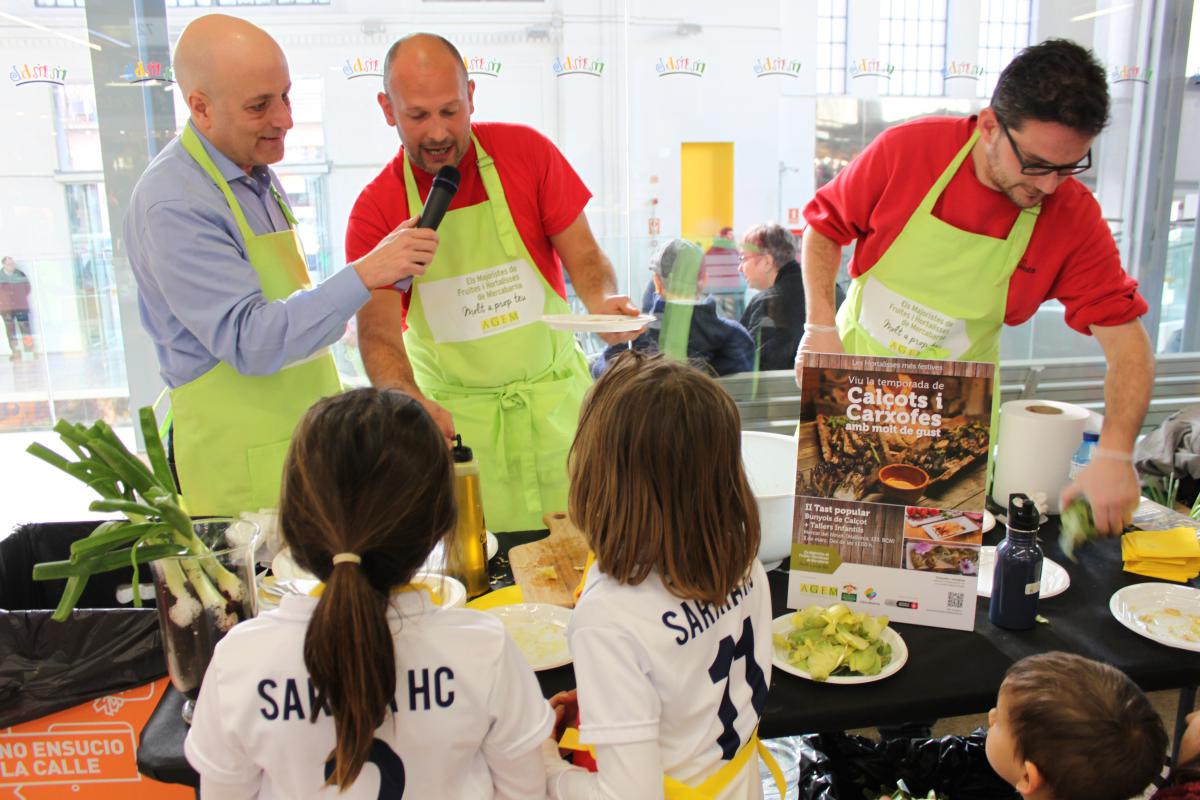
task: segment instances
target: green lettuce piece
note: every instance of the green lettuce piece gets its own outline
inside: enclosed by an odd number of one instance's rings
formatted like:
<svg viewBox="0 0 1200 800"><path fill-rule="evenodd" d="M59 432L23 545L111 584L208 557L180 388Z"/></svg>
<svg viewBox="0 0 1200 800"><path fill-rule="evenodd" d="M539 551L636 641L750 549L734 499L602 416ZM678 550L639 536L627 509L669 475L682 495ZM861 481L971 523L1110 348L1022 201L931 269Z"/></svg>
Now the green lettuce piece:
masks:
<svg viewBox="0 0 1200 800"><path fill-rule="evenodd" d="M1064 554L1072 561L1078 561L1073 552L1080 546L1098 537L1098 531L1095 525L1091 506L1083 497L1077 497L1068 504L1061 512L1061 527L1059 543Z"/></svg>
<svg viewBox="0 0 1200 800"><path fill-rule="evenodd" d="M827 645L813 651L807 658L805 669L815 680L822 681L826 680L837 667L841 665L843 650Z"/></svg>
<svg viewBox="0 0 1200 800"><path fill-rule="evenodd" d="M882 661L878 650L872 648L852 652L847 661L847 665L851 671L866 676L877 675L882 669Z"/></svg>

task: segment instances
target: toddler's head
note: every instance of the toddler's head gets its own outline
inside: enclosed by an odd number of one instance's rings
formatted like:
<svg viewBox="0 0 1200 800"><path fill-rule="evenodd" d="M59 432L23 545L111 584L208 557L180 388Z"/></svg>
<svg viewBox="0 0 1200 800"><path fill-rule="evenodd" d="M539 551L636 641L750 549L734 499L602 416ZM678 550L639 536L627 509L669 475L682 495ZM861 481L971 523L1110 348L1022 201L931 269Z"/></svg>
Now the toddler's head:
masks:
<svg viewBox="0 0 1200 800"><path fill-rule="evenodd" d="M1105 664L1060 651L1026 657L1009 668L1000 690L996 707L990 710L986 752L993 769L1024 796L1041 800L1126 800L1141 793L1159 773L1164 764L1168 738L1160 718L1140 689L1123 672Z"/></svg>
<svg viewBox="0 0 1200 800"><path fill-rule="evenodd" d="M718 604L743 580L757 552L760 537L757 507L742 466L739 413L731 397L714 381L693 368L663 358L630 351L618 357L587 394L571 453L569 511L573 520L586 535L601 569L619 582L636 585L656 570L670 591L680 597Z"/></svg>

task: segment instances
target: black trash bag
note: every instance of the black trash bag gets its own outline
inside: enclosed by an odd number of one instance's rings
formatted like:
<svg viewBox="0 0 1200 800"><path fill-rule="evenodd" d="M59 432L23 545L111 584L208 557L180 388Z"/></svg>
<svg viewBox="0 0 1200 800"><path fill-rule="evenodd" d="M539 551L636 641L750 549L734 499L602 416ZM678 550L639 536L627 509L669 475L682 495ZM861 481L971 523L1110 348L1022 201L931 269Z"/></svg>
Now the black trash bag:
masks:
<svg viewBox="0 0 1200 800"><path fill-rule="evenodd" d="M71 542L92 532L97 522L24 525L0 542L0 729L22 723L105 695L143 685L167 674L157 618L152 602L142 609L118 607L116 587L131 584L131 567L91 577L76 609L64 623L50 619L65 581L41 582L31 580L34 563L67 559ZM149 579L149 568L142 567L141 578Z"/></svg>
<svg viewBox="0 0 1200 800"><path fill-rule="evenodd" d="M143 685L164 676L166 669L156 611L152 609L94 609L76 611L63 623L52 621L50 610L0 612L0 696L0 728L12 726L71 707L95 698Z"/></svg>
<svg viewBox="0 0 1200 800"><path fill-rule="evenodd" d="M932 788L942 800L1010 800L1019 796L1013 788L994 773L986 759L984 731L979 730L966 737L948 736L937 739L899 739L883 742L844 733L806 735L803 740L798 797L802 800L872 800L895 789L901 779L915 797L924 797Z"/></svg>

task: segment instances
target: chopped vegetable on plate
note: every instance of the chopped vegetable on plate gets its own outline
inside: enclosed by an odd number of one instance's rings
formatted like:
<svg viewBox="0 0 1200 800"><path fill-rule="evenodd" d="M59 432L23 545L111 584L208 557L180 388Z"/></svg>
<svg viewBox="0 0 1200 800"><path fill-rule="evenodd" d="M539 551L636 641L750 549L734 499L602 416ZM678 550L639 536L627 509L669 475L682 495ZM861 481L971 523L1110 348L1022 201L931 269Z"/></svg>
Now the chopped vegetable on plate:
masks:
<svg viewBox="0 0 1200 800"><path fill-rule="evenodd" d="M892 648L880 638L888 624L888 617L853 612L845 605L840 603L828 607L810 606L792 615L792 631L782 634L775 634L773 638L777 653L793 666L806 672L815 680L824 681L832 675L856 674L867 676L877 675L892 660Z"/></svg>

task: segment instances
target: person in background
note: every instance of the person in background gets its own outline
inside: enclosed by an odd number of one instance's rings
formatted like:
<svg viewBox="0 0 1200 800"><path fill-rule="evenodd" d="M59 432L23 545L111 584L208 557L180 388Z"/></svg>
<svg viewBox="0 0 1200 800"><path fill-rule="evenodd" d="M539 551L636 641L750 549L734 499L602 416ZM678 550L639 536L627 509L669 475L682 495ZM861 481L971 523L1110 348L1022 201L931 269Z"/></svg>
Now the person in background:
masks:
<svg viewBox="0 0 1200 800"><path fill-rule="evenodd" d="M767 575L756 557L760 536L757 507L742 466L739 414L730 396L711 379L696 370L660 356L647 357L635 351L622 355L596 382L585 403L571 455L570 517L584 534L593 554L567 631L578 689L552 699L561 725L578 724L578 741L593 748L597 773L570 766L560 759L554 738L544 743L550 797L563 799L712 797L724 800L762 798L756 730L765 705L772 667L771 606Z"/></svg>
<svg viewBox="0 0 1200 800"><path fill-rule="evenodd" d="M228 516L277 506L283 457L297 420L316 399L342 390L329 346L343 334L348 320L369 296L369 290L424 271L436 246L436 233L412 229L411 219L390 232L380 243L318 286L312 285L292 213L278 178L268 165L283 159L285 138L292 125L289 69L281 48L264 30L236 17L214 14L194 18L180 35L173 59L176 81L191 114L182 132L158 153L134 187L123 232L137 287L141 321L154 344L162 377L170 391L173 420L173 453L181 490L192 514Z"/></svg>
<svg viewBox="0 0 1200 800"><path fill-rule="evenodd" d="M16 361L22 359L22 352L28 352L36 356L30 314L30 297L31 289L29 280L25 273L16 267L15 260L10 256L4 256L0 263L0 316L2 316L11 352L9 360Z"/></svg>
<svg viewBox="0 0 1200 800"><path fill-rule="evenodd" d="M744 308L746 283L740 271L740 258L732 227L723 227L704 254L703 269L707 281L701 289L716 298L719 315L735 318L739 318Z"/></svg>
<svg viewBox="0 0 1200 800"><path fill-rule="evenodd" d="M742 236L740 269L750 287L758 292L747 305L740 320L754 341L757 370L793 369L796 351L804 332L805 309L803 275L796 259L796 241L791 231L775 223L764 223L751 228ZM839 306L844 299L844 291L835 284L836 302Z"/></svg>
<svg viewBox="0 0 1200 800"><path fill-rule="evenodd" d="M677 360L685 360L718 376L750 371L753 363L753 344L745 329L735 321L725 319L718 314L716 300L711 296L698 300L706 275L699 246L684 239L674 239L663 244L652 257L650 266L655 292L650 310L657 318L634 342L609 346L591 366L592 375L597 378L617 356L629 348L650 354L660 351Z"/></svg>
<svg viewBox="0 0 1200 800"><path fill-rule="evenodd" d="M317 402L299 424L286 462L280 520L282 535L298 565L323 581L317 592L284 596L279 608L235 626L217 646L204 679L184 750L201 779L201 797L231 800L253 797L374 799L378 797L491 797L518 800L544 797L546 777L539 746L553 726L553 715L528 664L497 618L479 611L443 608L425 585L410 583L436 544L454 529L456 514L452 460L441 431L417 401L398 392L363 388Z"/></svg>
<svg viewBox="0 0 1200 800"><path fill-rule="evenodd" d="M1186 717L1187 727L1179 744L1176 766L1170 771L1165 785L1152 796L1151 800L1200 800L1200 711L1194 711Z"/></svg>
<svg viewBox="0 0 1200 800"><path fill-rule="evenodd" d="M995 708L991 709L985 750L991 767L1024 797L1033 800L1126 800L1140 795L1162 771L1169 741L1161 719L1145 695L1126 675L1110 665L1062 652L1052 652L1026 657L1009 668L1002 683Z"/></svg>
<svg viewBox="0 0 1200 800"><path fill-rule="evenodd" d="M1093 459L1063 494L1062 504L1081 494L1090 502L1099 532L1112 535L1121 532L1139 498L1139 484L1131 454L1150 400L1154 362L1147 333L1139 319L1148 309L1133 279L1123 270L1113 237L1090 190L1074 177L1092 167L1092 145L1109 120L1110 102L1106 72L1089 50L1061 38L1026 48L1001 73L989 107L967 118L925 117L886 129L807 205L802 259L807 317L801 351L998 362L1001 326L1025 323L1047 299L1058 299L1065 308L1065 323L1080 333L1094 336L1107 360L1104 425ZM834 287L844 245L857 241L849 269L852 282L846 302L837 310Z"/></svg>
<svg viewBox="0 0 1200 800"><path fill-rule="evenodd" d="M455 166L461 175L458 189L438 229L439 243L429 271L405 291L377 290L357 316L363 364L373 385L403 390L422 401L448 438L457 431L477 455L486 521L493 531L542 529L544 514L563 511L566 503L566 456L590 378L587 362L572 333L552 329L541 320L544 314L569 314L564 271L588 313L638 316L628 297L617 293L613 267L596 242L583 209L592 195L549 139L522 124L472 123L474 85L455 46L440 36L416 33L396 41L384 59L384 91L377 96L385 121L398 130L402 150L360 194L354 205L345 237L348 260L367 252L401 220L420 211L438 170ZM633 340L635 332L603 335L609 344Z"/></svg>

